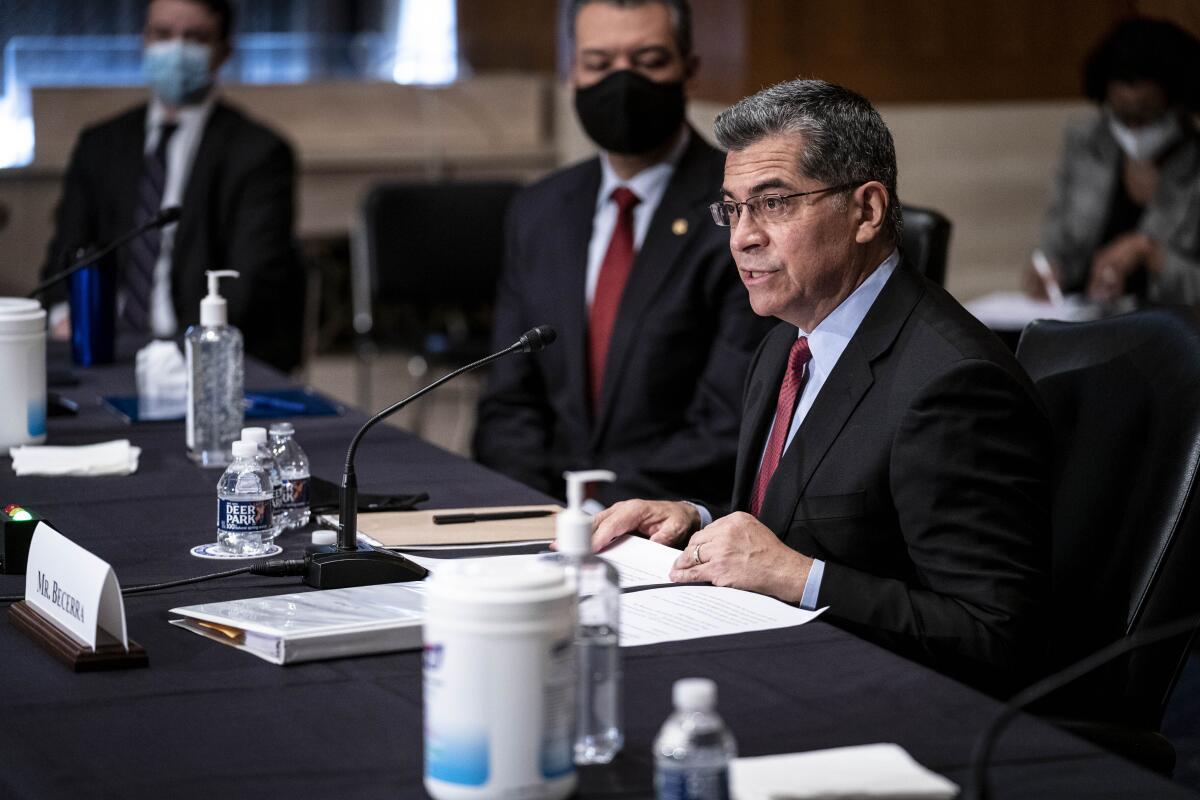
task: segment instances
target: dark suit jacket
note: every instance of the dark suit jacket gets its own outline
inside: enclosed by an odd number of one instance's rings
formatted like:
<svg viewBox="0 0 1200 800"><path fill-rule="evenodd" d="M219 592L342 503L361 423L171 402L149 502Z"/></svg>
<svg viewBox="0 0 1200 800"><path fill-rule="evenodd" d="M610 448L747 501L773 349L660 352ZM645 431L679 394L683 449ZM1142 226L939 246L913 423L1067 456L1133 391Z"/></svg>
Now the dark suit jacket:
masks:
<svg viewBox="0 0 1200 800"><path fill-rule="evenodd" d="M217 102L208 119L183 196L172 256L172 300L181 331L198 320L200 299L207 293L205 270L234 269L242 274L238 280L223 282L222 293L228 300L229 320L244 333L246 351L286 371L300 362L304 282L292 236L294 209L294 158L290 146L277 135L225 103ZM55 236L50 243L43 276L58 270L78 248L105 244L133 227L143 155L147 106L140 106L82 132L71 157L58 210ZM123 269L129 252L124 248L117 253L117 269Z"/></svg>
<svg viewBox="0 0 1200 800"><path fill-rule="evenodd" d="M725 158L694 132L654 215L623 296L608 356L600 406L593 420L587 396L585 283L588 245L602 171L596 158L554 174L519 193L509 209L505 265L498 291L494 338L498 350L535 325L548 322L558 330L558 342L538 355L511 357L495 364L480 405L475 441L477 459L551 495L562 497L564 469L607 468L617 472L618 483L598 485L596 497L607 504L624 498L692 496L725 501L732 478L742 386L751 353L770 326L753 314L729 252L728 231L714 226L706 206L719 196Z"/></svg>
<svg viewBox="0 0 1200 800"><path fill-rule="evenodd" d="M999 694L1020 685L1042 653L1038 616L1045 613L1049 570L1049 478L1051 431L1034 388L1009 351L950 296L902 263L892 275L825 383L768 486L759 519L793 549L826 562L817 606L830 606L824 618L910 657ZM747 383L733 504L746 510L790 346L798 333L794 326L782 324L770 333L755 356Z"/></svg>

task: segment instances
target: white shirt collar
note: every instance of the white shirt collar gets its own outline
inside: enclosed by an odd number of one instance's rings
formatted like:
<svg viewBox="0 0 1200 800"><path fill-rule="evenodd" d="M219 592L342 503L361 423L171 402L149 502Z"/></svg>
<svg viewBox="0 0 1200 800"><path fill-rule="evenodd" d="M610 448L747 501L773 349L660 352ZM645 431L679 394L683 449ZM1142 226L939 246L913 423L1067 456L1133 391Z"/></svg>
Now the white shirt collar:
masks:
<svg viewBox="0 0 1200 800"><path fill-rule="evenodd" d="M899 252L894 248L888 257L809 334L800 329L797 336L807 336L814 369L818 369L827 375L839 358L899 263Z"/></svg>
<svg viewBox="0 0 1200 800"><path fill-rule="evenodd" d="M614 171L609 161L609 155L603 151L600 155L600 161L602 172L602 182L597 198L597 208L608 202L613 190L621 186L627 187L637 195L642 207L655 208L663 195L672 174L688 145L692 134L689 126L684 126L682 135L663 160L643 170L628 180L621 180Z"/></svg>
<svg viewBox="0 0 1200 800"><path fill-rule="evenodd" d="M175 121L181 128L194 128L204 124L211 113L217 99L217 91L214 86L200 103L182 106L176 109ZM167 111L165 104L156 96L152 96L146 118L146 131L148 135L155 131L166 121Z"/></svg>

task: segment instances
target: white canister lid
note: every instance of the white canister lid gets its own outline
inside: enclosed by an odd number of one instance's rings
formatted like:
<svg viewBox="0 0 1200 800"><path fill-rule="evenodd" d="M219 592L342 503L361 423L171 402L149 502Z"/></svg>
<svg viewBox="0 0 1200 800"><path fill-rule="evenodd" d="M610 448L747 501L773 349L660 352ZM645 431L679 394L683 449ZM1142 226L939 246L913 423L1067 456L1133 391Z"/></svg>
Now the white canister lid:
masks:
<svg viewBox="0 0 1200 800"><path fill-rule="evenodd" d="M575 591L567 581L563 567L550 562L539 561L514 563L506 559L471 559L441 569L430 579L427 598L430 618L443 612L447 621L483 624L498 622L532 622L540 624L550 623L555 613L569 610L575 600Z"/></svg>
<svg viewBox="0 0 1200 800"><path fill-rule="evenodd" d="M0 334L15 334L38 333L45 329L46 313L38 301L26 298L6 297L0 297Z"/></svg>

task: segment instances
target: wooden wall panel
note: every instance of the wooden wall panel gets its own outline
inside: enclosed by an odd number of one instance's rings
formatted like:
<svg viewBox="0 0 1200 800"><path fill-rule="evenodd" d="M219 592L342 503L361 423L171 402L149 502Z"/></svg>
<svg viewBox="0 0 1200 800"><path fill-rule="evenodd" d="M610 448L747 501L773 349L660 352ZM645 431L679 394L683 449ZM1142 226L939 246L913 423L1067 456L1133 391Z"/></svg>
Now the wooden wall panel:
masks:
<svg viewBox="0 0 1200 800"><path fill-rule="evenodd" d="M521 70L550 74L555 70L556 52L556 22L558 10L558 0L458 0L457 9L460 53L475 72Z"/></svg>

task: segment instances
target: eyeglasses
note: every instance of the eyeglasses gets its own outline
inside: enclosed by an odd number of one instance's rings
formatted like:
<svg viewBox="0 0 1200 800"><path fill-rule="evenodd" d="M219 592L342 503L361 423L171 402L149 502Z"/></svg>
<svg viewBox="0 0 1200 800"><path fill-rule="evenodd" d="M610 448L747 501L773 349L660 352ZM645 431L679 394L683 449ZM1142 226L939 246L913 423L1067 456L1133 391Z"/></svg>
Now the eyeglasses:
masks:
<svg viewBox="0 0 1200 800"><path fill-rule="evenodd" d="M783 195L779 194L764 194L751 197L744 202L726 201L712 203L709 208L713 220L718 226L729 227L737 221L743 208L748 209L751 217L762 222L775 222L785 220L796 205L790 201L801 197L845 190L856 187L859 183L848 183L816 190Z"/></svg>

